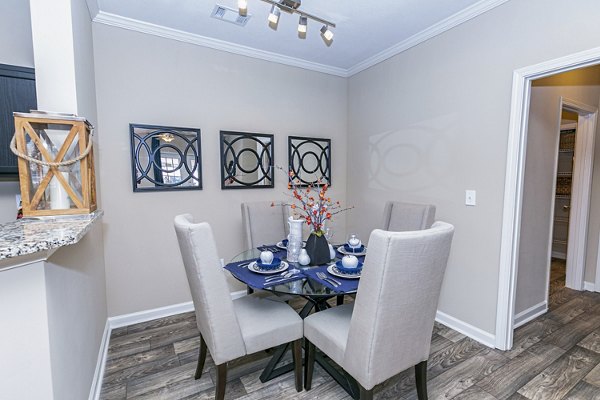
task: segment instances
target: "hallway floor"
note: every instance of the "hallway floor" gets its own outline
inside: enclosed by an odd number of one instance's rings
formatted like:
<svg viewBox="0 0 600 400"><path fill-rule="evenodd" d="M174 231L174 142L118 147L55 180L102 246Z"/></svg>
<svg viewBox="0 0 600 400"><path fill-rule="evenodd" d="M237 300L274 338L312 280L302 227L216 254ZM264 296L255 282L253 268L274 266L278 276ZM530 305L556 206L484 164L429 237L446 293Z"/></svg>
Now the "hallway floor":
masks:
<svg viewBox="0 0 600 400"><path fill-rule="evenodd" d="M600 293L577 292L564 287L564 278L558 265L554 266L551 284L550 312L515 330L514 349L507 352L490 349L438 323L434 327L428 373L429 399L484 400L557 400L561 399L600 400ZM197 359L199 340L193 313L186 313L117 329L112 332L101 399L214 399L215 365L208 356L202 379L195 381L193 377ZM288 374L263 384L258 378L270 356L262 352L234 362L229 372L226 399L310 399L333 400L350 398L317 364L312 391L297 393L294 388L293 376ZM417 399L412 368L376 387L376 399Z"/></svg>

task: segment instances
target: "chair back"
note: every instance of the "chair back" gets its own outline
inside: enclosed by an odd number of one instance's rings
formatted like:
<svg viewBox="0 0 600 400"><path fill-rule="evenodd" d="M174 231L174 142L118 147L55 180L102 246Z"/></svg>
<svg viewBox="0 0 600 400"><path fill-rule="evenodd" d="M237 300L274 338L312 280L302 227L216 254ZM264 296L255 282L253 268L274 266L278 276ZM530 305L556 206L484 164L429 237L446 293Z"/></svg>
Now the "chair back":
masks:
<svg viewBox="0 0 600 400"><path fill-rule="evenodd" d="M447 264L454 227L444 222L436 222L431 229L408 232L392 232L375 229L370 236L368 253L365 260L361 281L357 292L344 359L343 367L367 389L428 358L432 331L444 274Z"/></svg>
<svg viewBox="0 0 600 400"><path fill-rule="evenodd" d="M382 230L392 231L396 232L421 230L430 228L434 222L436 209L435 205L427 204L406 203L400 202L388 201L385 206L383 219Z"/></svg>
<svg viewBox="0 0 600 400"><path fill-rule="evenodd" d="M266 244L274 244L287 237L289 230L288 223L289 211L287 206L277 205L271 206L272 202L247 202L241 204L242 217L247 248L254 248Z"/></svg>
<svg viewBox="0 0 600 400"><path fill-rule="evenodd" d="M216 366L244 355L246 351L240 328L235 315L233 304L222 266L219 258L211 227L208 223L193 223L193 217L188 214L175 216L174 224L185 269L194 305L198 329L205 341Z"/></svg>

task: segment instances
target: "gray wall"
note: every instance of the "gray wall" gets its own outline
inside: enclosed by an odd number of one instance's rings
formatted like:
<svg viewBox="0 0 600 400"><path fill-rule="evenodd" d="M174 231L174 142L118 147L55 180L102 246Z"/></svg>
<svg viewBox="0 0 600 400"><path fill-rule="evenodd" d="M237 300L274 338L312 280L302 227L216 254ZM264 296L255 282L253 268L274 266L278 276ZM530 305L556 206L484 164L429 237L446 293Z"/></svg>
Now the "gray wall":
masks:
<svg viewBox="0 0 600 400"><path fill-rule="evenodd" d="M0 64L16 65L27 67L33 67L33 53L29 1L25 0L2 0L0 4L0 44ZM10 178L9 182L0 180L0 223L16 219L16 208L15 195L20 193L17 178Z"/></svg>
<svg viewBox="0 0 600 400"><path fill-rule="evenodd" d="M190 301L190 295L173 228L173 216L182 213L190 213L212 225L221 255L226 261L244 249L240 205L244 201L278 200L285 198L286 176L277 173L275 189L232 190L222 191L220 185L219 154L219 130L245 131L274 134L275 164L287 166L287 135L332 137L333 183L331 194L334 199L345 200L346 180L346 150L347 96L345 79L231 54L98 24L93 24L98 114L102 201L105 212L105 251L109 316L117 315ZM203 190L159 193L132 193L129 123L139 123L200 128L202 137ZM344 216L337 220L343 231Z"/></svg>
<svg viewBox="0 0 600 400"><path fill-rule="evenodd" d="M520 236L519 261L515 310L516 314L540 303L546 301L549 236L552 228L551 219L551 201L554 195L553 186L556 179L554 169L560 120L560 96L592 106L597 106L600 98L600 88L596 78L599 74L597 69L587 69L568 73L562 77L563 85L559 76L550 80L543 80L533 85L531 96L524 181L522 221ZM591 219L589 225L587 255L597 254L598 240L598 216L595 207L591 207ZM594 260L586 265L586 278L594 280L596 264ZM590 204L598 204L600 193L596 189ZM596 173L592 188L600 187L600 177ZM595 152L595 168L600 162L600 153Z"/></svg>
<svg viewBox="0 0 600 400"><path fill-rule="evenodd" d="M362 211L349 215L348 228L365 235L380 221L384 203L388 199L433 203L437 205L437 218L455 224L456 231L439 305L441 311L491 334L495 333L498 279L500 265L499 260L509 117L513 70L598 46L600 3L592 0L580 0L567 4L558 0L529 0L508 2L445 33L354 76L349 79L349 128L348 175L361 184L348 186L348 201ZM477 189L477 207L464 206L465 189Z"/></svg>

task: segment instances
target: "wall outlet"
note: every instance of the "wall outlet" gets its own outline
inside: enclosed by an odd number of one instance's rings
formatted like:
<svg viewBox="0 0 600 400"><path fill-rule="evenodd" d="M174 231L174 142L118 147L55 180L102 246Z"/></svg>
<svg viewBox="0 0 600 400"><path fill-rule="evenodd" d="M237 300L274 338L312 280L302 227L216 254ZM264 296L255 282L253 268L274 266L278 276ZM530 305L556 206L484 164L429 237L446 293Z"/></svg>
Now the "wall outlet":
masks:
<svg viewBox="0 0 600 400"><path fill-rule="evenodd" d="M470 206L475 206L476 204L476 191L474 190L467 190L465 191L466 195L465 200L465 205Z"/></svg>

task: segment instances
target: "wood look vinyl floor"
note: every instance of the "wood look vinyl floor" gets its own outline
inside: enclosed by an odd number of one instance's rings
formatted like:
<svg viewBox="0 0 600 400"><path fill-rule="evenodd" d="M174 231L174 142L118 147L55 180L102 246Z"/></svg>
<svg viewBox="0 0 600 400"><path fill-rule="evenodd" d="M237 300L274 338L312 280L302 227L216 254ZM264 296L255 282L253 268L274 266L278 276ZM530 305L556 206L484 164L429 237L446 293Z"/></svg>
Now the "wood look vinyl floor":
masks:
<svg viewBox="0 0 600 400"><path fill-rule="evenodd" d="M504 352L488 348L436 322L432 336L431 354L428 363L428 381L429 399L482 400L556 400L561 399L600 400L600 293L576 292L564 287L564 263L553 262L550 286L550 312L515 330L514 349ZM101 395L101 399L214 399L215 365L208 356L202 379L195 381L193 377L198 354L199 340L193 312L168 317L113 330L111 337ZM262 352L236 361L229 369L226 398L250 400L267 399L317 399L326 400L351 399L317 364L311 392L296 393L292 374L288 374L263 384L258 378L270 356ZM376 387L375 399L417 399L414 382L414 373L412 368Z"/></svg>

